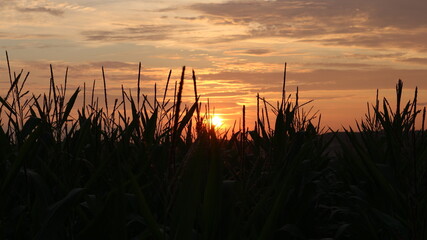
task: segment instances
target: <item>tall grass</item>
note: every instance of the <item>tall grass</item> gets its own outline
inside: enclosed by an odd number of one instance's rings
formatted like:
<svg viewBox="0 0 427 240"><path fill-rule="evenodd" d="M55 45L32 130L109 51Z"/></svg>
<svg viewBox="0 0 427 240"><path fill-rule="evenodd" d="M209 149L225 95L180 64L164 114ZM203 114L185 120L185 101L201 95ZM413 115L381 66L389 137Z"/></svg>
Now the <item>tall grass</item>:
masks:
<svg viewBox="0 0 427 240"><path fill-rule="evenodd" d="M367 119L359 125L360 134L350 129L347 134L351 144L342 143L343 152L337 160L328 155L329 141L320 132L320 116L303 109L307 103L299 104L297 92L294 101L286 92L286 64L281 102L275 106L258 94L254 99L257 103L257 118L253 131L247 128L244 105L242 111L242 128L220 135L210 123L211 110L208 103L204 114L197 87L196 73L192 74L194 101L189 107L182 105L185 67L179 80L175 84L173 100L165 98L170 90L171 71L161 100L157 99L157 88L152 102L141 91L141 64L138 65L137 97L122 87L121 99L114 99L113 108L108 108L107 84L108 72L102 68L105 107L94 97L95 81L92 86L90 102L86 100L86 84L82 95L79 87L67 98L67 76L63 85L56 85L52 66L49 93L36 96L24 90L28 74L23 77L23 72L13 75L8 61L11 88L0 100L1 122L0 134L0 235L6 239L26 238L43 239L269 239L357 239L363 238L423 239L425 226L426 142L424 131L415 131L415 120L420 111L416 109L416 97L401 110L392 111L385 98L382 111L377 103L373 108L374 115L367 115ZM83 106L74 111L77 97L83 97Z"/></svg>

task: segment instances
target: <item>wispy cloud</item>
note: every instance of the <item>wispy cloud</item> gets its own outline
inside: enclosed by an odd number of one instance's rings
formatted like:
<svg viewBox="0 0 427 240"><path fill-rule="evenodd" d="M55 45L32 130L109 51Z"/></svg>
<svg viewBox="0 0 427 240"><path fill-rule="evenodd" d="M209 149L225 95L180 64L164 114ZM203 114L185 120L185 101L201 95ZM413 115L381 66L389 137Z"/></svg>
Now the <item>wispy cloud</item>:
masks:
<svg viewBox="0 0 427 240"><path fill-rule="evenodd" d="M92 41L131 41L148 40L153 41L158 40L162 40L174 38L175 34L185 33L190 31L195 28L190 26L172 25L159 25L143 24L141 25L129 26L118 28L115 30L102 31L98 30L88 31L84 31L81 33L87 40Z"/></svg>
<svg viewBox="0 0 427 240"><path fill-rule="evenodd" d="M401 60L404 62L414 63L418 64L427 65L427 58L408 58L406 59Z"/></svg>
<svg viewBox="0 0 427 240"><path fill-rule="evenodd" d="M42 13L46 13L50 14L54 16L61 16L64 14L64 10L60 9L51 8L45 7L19 7L16 9L20 12L26 13L31 12Z"/></svg>
<svg viewBox="0 0 427 240"><path fill-rule="evenodd" d="M0 32L0 39L40 39L52 38L57 36L59 35L53 34L46 34L28 33L16 33L4 32Z"/></svg>
<svg viewBox="0 0 427 240"><path fill-rule="evenodd" d="M406 53L402 52L396 52L392 53L385 53L371 54L373 53L365 54L355 53L345 54L345 56L350 58L367 60L378 59L393 59L402 57L406 55Z"/></svg>
<svg viewBox="0 0 427 240"><path fill-rule="evenodd" d="M414 86L417 85L422 88L427 88L427 82L423 81L427 75L427 70L399 70L387 68L381 69L352 69L348 70L322 69L304 72L296 72L290 71L288 74L288 87L292 89L300 85L300 89L309 90L331 90L378 89L391 88L399 78L405 81L405 84ZM283 72L221 72L211 74L203 74L198 77L203 80L225 80L239 82L244 82L260 88L269 87L276 88L279 92L283 76Z"/></svg>
<svg viewBox="0 0 427 240"><path fill-rule="evenodd" d="M309 40L326 44L338 44L348 46L365 46L374 48L391 46L405 48L427 49L427 36L426 32L427 26L427 1L410 0L403 2L396 0L376 0L372 1L362 0L349 1L335 0L320 0L315 2L306 0L297 1L293 0L261 1L250 0L248 1L231 1L220 3L205 3L193 4L190 8L198 11L208 18L219 19L231 23L248 27L246 38L260 38L283 37Z"/></svg>
<svg viewBox="0 0 427 240"><path fill-rule="evenodd" d="M317 68L315 69L323 68L342 69L377 69L382 66L380 66L367 63L355 63L351 62L347 63L343 62L314 62L310 63L305 63L304 66L311 68Z"/></svg>
<svg viewBox="0 0 427 240"><path fill-rule="evenodd" d="M246 55L261 56L268 55L274 52L272 49L262 48L249 48L251 49L246 49L240 50L240 49L223 52L226 54L229 55Z"/></svg>
<svg viewBox="0 0 427 240"><path fill-rule="evenodd" d="M3 0L0 6L0 10L17 11L23 13L34 13L49 14L53 16L63 16L66 11L93 11L93 8L75 4L65 2L65 1L61 2L49 0L34 0L30 1L26 0Z"/></svg>

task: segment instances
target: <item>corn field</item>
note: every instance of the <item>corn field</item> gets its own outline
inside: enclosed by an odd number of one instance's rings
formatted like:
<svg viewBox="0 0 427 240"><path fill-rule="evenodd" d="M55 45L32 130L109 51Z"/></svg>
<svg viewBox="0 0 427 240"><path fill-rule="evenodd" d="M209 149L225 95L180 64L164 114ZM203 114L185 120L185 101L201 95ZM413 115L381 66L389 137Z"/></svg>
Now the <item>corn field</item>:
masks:
<svg viewBox="0 0 427 240"><path fill-rule="evenodd" d="M386 98L369 105L364 120L359 122L356 129L347 129L344 133L334 132L324 133L320 126L320 115L303 110L307 103L299 104L297 94L293 100L285 93L286 69L281 101L274 105L259 95L253 98L257 103L257 121L252 130L245 126L245 106L242 110L243 127L219 133L209 121L211 114L208 107L201 103L197 90L197 80L195 72L189 82L194 88L193 103L187 106L182 105L185 67L175 89L170 88L171 72L164 93L151 100L140 92L140 74L138 75L136 97L122 88L122 98L109 103L104 69L102 67L104 99L94 99L94 84L91 90L85 87L71 90L67 88L67 78L58 86L51 65L50 92L37 96L24 89L30 74L12 73L8 59L10 88L0 99L0 237L4 239L261 239L427 239L427 134L424 128L426 109L417 109L417 89L412 100L405 103L401 101L403 82L399 80L396 86L397 104L393 107ZM331 142L339 143L339 150L331 149ZM168 89L175 92L170 100L166 98ZM75 105L78 98L83 98L83 106ZM416 119L421 119L422 126L415 126Z"/></svg>

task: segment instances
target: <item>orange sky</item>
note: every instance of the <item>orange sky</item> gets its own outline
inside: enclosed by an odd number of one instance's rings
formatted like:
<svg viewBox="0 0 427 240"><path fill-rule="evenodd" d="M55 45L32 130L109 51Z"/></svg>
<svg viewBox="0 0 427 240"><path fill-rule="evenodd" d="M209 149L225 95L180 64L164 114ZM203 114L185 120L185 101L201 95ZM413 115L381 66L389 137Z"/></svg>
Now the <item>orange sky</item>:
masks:
<svg viewBox="0 0 427 240"><path fill-rule="evenodd" d="M366 103L375 101L376 88L380 88L380 95L394 101L393 89L399 77L403 80L407 99L411 97L415 86L419 86L419 108L427 104L427 1L413 0L278 0L212 1L190 0L167 1L109 0L0 0L0 49L9 51L14 71L18 71L22 68L31 72L27 88L40 93L48 88L49 64L53 64L57 79L63 78L66 66L70 66L69 79L73 87L89 84L95 79L101 88L101 66L105 66L109 93L112 98L119 96L119 89L122 84L127 88L135 88L139 60L143 66L143 90L145 94L152 95L154 83L164 86L169 69L173 70L172 81L178 81L183 64L187 66L186 89L189 101L192 100L191 69L195 69L199 82L199 91L203 103L208 99L229 126L240 118L242 105L246 104L249 122L254 122L257 93L274 103L280 96L284 62L288 63L287 93L293 93L298 85L302 101L315 100L311 105L322 114L322 125L338 129L342 126L347 126L362 118L366 108ZM3 95L8 83L5 60L3 54L0 59L0 90Z"/></svg>

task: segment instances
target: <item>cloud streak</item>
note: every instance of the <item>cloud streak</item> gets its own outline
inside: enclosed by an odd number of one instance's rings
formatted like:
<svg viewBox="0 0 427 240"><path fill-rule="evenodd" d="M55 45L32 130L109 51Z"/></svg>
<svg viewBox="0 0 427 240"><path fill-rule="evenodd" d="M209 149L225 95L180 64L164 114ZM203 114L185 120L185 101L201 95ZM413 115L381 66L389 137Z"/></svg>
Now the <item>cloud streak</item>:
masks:
<svg viewBox="0 0 427 240"><path fill-rule="evenodd" d="M427 36L426 32L427 26L427 2L423 1L411 0L405 2L394 0L357 0L353 1L331 0L320 0L315 2L306 0L297 1L293 0L261 1L249 0L251 1L230 1L222 3L201 3L191 5L191 9L201 12L204 16L216 20L220 19L235 25L242 25L247 27L246 39L255 38L261 38L282 37L300 39L308 41L319 41L325 44L338 44L348 46L365 46L374 48L391 46L403 48L408 47L420 49L427 49Z"/></svg>
<svg viewBox="0 0 427 240"><path fill-rule="evenodd" d="M414 63L423 65L427 65L427 58L408 58L401 61L405 62Z"/></svg>
<svg viewBox="0 0 427 240"><path fill-rule="evenodd" d="M61 16L64 14L64 10L60 9L51 8L47 7L19 7L16 9L20 12L27 13L33 13L31 12L40 13L47 13L54 16Z"/></svg>
<svg viewBox="0 0 427 240"><path fill-rule="evenodd" d="M29 1L23 0L2 0L0 7L0 11L15 11L23 13L48 14L54 16L63 16L66 11L93 11L93 8L64 2L58 2L54 0L33 0Z"/></svg>
<svg viewBox="0 0 427 240"><path fill-rule="evenodd" d="M288 88L293 89L297 86L305 90L333 90L378 89L392 88L397 80L400 78L409 86L417 86L421 88L427 88L427 82L423 81L427 75L427 70L405 70L387 69L358 70L355 69L349 70L323 69L306 72L294 72L290 71L288 74ZM213 81L217 80L239 82L244 82L260 89L267 88L271 90L275 89L279 92L281 85L283 76L282 72L221 72L210 74L202 74L198 76L202 80Z"/></svg>
<svg viewBox="0 0 427 240"><path fill-rule="evenodd" d="M150 41L163 40L174 38L175 34L185 33L194 29L193 27L189 26L184 27L180 25L162 25L142 24L140 25L132 26L128 26L114 30L105 31L101 30L91 30L80 32L85 39L89 41L137 41L146 40Z"/></svg>

